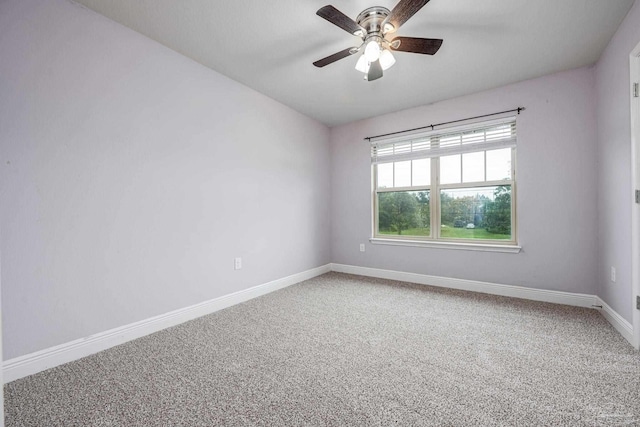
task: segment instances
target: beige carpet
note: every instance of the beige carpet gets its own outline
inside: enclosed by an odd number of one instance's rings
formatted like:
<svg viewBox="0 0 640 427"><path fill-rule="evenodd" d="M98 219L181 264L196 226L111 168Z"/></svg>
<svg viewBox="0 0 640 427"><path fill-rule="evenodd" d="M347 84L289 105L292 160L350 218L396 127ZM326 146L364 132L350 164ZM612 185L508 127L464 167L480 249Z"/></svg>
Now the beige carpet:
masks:
<svg viewBox="0 0 640 427"><path fill-rule="evenodd" d="M5 385L6 426L242 426L247 425L372 426L640 426L640 354L617 334L598 311L331 273L100 353Z"/></svg>

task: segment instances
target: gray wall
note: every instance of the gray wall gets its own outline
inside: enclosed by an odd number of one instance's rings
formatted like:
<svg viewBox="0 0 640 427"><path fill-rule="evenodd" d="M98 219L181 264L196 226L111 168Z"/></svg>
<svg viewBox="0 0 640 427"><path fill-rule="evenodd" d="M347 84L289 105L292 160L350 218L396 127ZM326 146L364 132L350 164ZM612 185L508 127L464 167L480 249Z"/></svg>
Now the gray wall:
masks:
<svg viewBox="0 0 640 427"><path fill-rule="evenodd" d="M4 359L9 359L330 263L329 220L329 128L76 4L63 0L14 0L0 3L0 200L2 310L4 329ZM233 257L243 257L243 270L233 271Z"/></svg>
<svg viewBox="0 0 640 427"><path fill-rule="evenodd" d="M629 55L640 41L640 2L635 3L598 62L596 73L598 138L598 261L598 295L618 313L628 321L632 322L631 257L631 207L632 197L631 166L630 95ZM610 281L610 266L615 266L617 270L616 283Z"/></svg>
<svg viewBox="0 0 640 427"><path fill-rule="evenodd" d="M332 260L336 263L539 288L593 294L596 290L596 147L594 72L592 68L582 68L516 84L489 91L378 117L334 128L331 135L332 185ZM510 109L519 106L527 107L518 119L517 180L517 202L519 242L524 250L518 254L491 253L455 250L374 245L367 242L371 235L371 183L370 148L364 137ZM366 253L359 252L359 243L366 243Z"/></svg>

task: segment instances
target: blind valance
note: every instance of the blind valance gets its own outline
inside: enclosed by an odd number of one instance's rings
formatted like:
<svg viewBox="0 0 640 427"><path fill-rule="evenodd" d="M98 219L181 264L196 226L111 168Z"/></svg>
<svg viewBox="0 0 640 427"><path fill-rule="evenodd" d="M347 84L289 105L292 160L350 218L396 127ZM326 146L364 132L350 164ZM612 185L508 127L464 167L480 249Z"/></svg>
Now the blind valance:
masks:
<svg viewBox="0 0 640 427"><path fill-rule="evenodd" d="M440 130L432 130L411 135L397 136L390 138L373 140L371 144L371 158L373 164L415 159L435 157L516 146L516 117L508 117L500 119Z"/></svg>

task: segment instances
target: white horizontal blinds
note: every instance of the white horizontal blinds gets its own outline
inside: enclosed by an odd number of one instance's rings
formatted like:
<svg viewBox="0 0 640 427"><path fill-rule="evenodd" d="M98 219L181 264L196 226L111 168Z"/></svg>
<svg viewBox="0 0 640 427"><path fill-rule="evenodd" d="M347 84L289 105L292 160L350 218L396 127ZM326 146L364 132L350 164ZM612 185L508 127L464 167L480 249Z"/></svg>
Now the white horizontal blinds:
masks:
<svg viewBox="0 0 640 427"><path fill-rule="evenodd" d="M479 123L462 127L446 129L441 131L431 131L418 134L390 139L380 139L372 142L371 155L373 164L415 159L435 157L516 146L516 121L514 116L496 121Z"/></svg>

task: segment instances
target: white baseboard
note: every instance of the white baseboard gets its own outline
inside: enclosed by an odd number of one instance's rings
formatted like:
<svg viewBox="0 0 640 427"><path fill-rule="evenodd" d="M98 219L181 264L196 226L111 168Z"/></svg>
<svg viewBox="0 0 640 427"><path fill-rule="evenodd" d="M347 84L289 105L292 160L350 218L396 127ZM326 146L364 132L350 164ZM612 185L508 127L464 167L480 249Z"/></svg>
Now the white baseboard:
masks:
<svg viewBox="0 0 640 427"><path fill-rule="evenodd" d="M591 308L595 305L601 305L603 315L623 337L633 344L633 330L632 325L598 297L594 295L573 293L483 282L348 265L334 263L319 267L197 304L87 337L5 361L2 370L3 382L7 383L81 358L144 336L229 307L332 271L338 272L414 283L518 298Z"/></svg>
<svg viewBox="0 0 640 427"><path fill-rule="evenodd" d="M616 312L611 307L598 297L596 297L596 305L601 305L602 307L601 313L618 332L634 347L634 339L633 328L630 322L629 322Z"/></svg>
<svg viewBox="0 0 640 427"><path fill-rule="evenodd" d="M220 310L312 278L331 271L329 264L250 288L177 310L70 342L12 359L3 362L3 382L7 383L81 358L161 330Z"/></svg>
<svg viewBox="0 0 640 427"><path fill-rule="evenodd" d="M592 295L550 290L537 289L511 285L498 284L476 281L404 272L338 264L331 264L332 271L379 278L408 282L426 285L498 295L575 306L592 308L596 303L596 296Z"/></svg>

